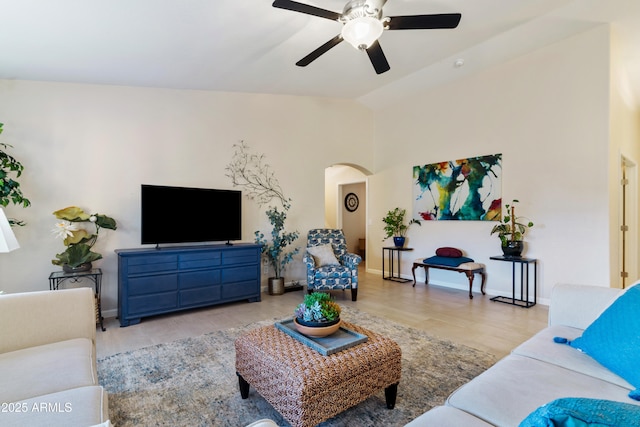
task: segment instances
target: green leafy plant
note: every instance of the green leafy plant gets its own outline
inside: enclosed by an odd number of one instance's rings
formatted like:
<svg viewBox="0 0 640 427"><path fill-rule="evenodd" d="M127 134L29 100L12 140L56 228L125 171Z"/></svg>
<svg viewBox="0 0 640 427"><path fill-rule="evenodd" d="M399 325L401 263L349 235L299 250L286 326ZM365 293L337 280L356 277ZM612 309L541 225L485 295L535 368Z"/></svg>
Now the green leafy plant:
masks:
<svg viewBox="0 0 640 427"><path fill-rule="evenodd" d="M304 302L298 305L294 312L295 317L305 321L328 322L333 321L339 318L341 311L340 307L332 298L330 294L322 292L313 292L313 293L305 295Z"/></svg>
<svg viewBox="0 0 640 427"><path fill-rule="evenodd" d="M284 231L286 216L286 208L280 211L275 207L266 211L266 214L272 226L271 237L270 243L266 238L263 233L259 231L255 231L255 242L261 245L261 251L267 258L274 270L275 278L280 278L285 267L288 263L292 261L294 255L299 252L300 248L296 248L288 252L284 251L286 247L294 242L299 236L298 231L290 232Z"/></svg>
<svg viewBox="0 0 640 427"><path fill-rule="evenodd" d="M86 214L80 207L72 206L54 212L53 215L60 220L52 231L59 237L64 239L63 243L67 248L64 252L55 255L57 259L52 260L52 264L57 265L67 265L70 267L75 268L82 264L95 261L102 258L101 254L91 251L97 240L101 228L116 230L117 228L116 221L112 218L105 215L97 214ZM86 229L79 226L79 223L91 223L96 232L91 232Z"/></svg>
<svg viewBox="0 0 640 427"><path fill-rule="evenodd" d="M515 213L515 203L519 203L519 200L515 199L509 204L505 204L506 213L503 217L500 223L496 225L492 228L491 235L497 233L501 241L502 246L507 246L508 242L522 241L524 235L528 229L534 226L534 223L529 220L525 217L518 217Z"/></svg>
<svg viewBox="0 0 640 427"><path fill-rule="evenodd" d="M410 225L415 224L421 226L421 222L417 219L413 218L405 224L406 210L396 207L395 209L388 211L386 215L382 220L385 224L384 228L385 236L383 240L392 237L405 237L408 229Z"/></svg>
<svg viewBox="0 0 640 427"><path fill-rule="evenodd" d="M25 208L31 205L29 200L23 196L19 183L11 177L14 173L16 179L20 177L24 169L23 165L13 157L4 151L8 148L12 148L11 145L0 143L0 205L5 207L10 203L21 205ZM24 222L12 218L8 218L11 225L25 225ZM3 124L0 122L0 134L3 130Z"/></svg>

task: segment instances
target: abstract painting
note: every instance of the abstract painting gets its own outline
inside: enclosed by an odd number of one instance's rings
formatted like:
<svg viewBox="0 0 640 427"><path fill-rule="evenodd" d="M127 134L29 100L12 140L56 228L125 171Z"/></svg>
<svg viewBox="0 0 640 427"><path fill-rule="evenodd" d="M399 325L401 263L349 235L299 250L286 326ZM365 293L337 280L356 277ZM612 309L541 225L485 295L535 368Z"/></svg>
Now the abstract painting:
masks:
<svg viewBox="0 0 640 427"><path fill-rule="evenodd" d="M413 193L413 218L420 220L477 220L484 221L501 220L501 200L502 154L489 155L442 162L413 167L413 178L414 182Z"/></svg>

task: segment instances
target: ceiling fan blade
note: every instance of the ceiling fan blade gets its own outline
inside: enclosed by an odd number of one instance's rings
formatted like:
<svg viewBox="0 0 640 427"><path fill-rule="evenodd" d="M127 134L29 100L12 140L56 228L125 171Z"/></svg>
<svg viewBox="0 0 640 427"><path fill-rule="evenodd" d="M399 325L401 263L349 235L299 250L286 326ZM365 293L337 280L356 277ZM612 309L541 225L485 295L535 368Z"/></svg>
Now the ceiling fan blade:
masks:
<svg viewBox="0 0 640 427"><path fill-rule="evenodd" d="M342 16L338 13L297 2L288 0L275 0L272 5L274 7L298 12L332 20L337 20Z"/></svg>
<svg viewBox="0 0 640 427"><path fill-rule="evenodd" d="M338 35L333 38L309 54L297 62L296 65L303 67L308 65L319 57L338 44L343 41L342 35Z"/></svg>
<svg viewBox="0 0 640 427"><path fill-rule="evenodd" d="M440 14L422 15L389 17L390 20L387 26L387 29L392 30L417 29L427 29L456 28L460 22L461 14L457 13L450 14Z"/></svg>
<svg viewBox="0 0 640 427"><path fill-rule="evenodd" d="M377 74L381 74L389 70L390 68L389 64L386 58L378 41L376 40L366 51Z"/></svg>

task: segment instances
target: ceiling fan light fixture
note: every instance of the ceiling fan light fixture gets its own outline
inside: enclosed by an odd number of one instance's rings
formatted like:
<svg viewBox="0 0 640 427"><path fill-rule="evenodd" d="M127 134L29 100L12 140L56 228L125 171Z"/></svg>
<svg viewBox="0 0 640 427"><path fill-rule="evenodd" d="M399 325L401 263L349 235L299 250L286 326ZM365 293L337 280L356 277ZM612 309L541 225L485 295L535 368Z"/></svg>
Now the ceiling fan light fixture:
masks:
<svg viewBox="0 0 640 427"><path fill-rule="evenodd" d="M364 50L368 49L381 35L383 31L383 23L377 18L366 16L362 16L350 20L345 23L341 32L341 37L357 49Z"/></svg>

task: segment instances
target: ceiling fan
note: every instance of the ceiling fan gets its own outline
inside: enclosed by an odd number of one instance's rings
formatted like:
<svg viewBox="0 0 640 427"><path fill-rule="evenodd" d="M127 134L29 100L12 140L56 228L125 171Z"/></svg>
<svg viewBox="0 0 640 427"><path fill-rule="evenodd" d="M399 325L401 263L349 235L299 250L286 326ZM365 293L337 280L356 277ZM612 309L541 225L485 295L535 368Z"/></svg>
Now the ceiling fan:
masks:
<svg viewBox="0 0 640 427"><path fill-rule="evenodd" d="M273 7L289 10L337 21L343 24L341 33L316 49L295 64L302 67L308 65L333 47L345 40L358 49L366 51L377 75L388 71L390 67L378 40L384 30L433 29L457 28L462 15L458 13L383 17L382 8L387 0L351 0L346 4L342 13L335 12L290 0L274 0Z"/></svg>

